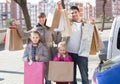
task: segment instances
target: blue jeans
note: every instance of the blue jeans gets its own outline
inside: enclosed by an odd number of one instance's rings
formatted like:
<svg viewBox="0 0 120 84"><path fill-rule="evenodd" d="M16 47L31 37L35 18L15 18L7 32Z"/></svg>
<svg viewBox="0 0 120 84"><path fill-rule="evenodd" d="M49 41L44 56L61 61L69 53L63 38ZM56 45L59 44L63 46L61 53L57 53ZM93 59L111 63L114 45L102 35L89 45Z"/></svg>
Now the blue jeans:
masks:
<svg viewBox="0 0 120 84"><path fill-rule="evenodd" d="M45 76L45 84L51 84L51 81L48 80L48 77Z"/></svg>
<svg viewBox="0 0 120 84"><path fill-rule="evenodd" d="M86 57L78 56L78 54L70 53L68 54L71 55L72 58L74 63L74 81L70 84L77 84L76 76L76 72L77 66L77 64L81 75L82 80L82 84L89 84L88 75L88 58Z"/></svg>

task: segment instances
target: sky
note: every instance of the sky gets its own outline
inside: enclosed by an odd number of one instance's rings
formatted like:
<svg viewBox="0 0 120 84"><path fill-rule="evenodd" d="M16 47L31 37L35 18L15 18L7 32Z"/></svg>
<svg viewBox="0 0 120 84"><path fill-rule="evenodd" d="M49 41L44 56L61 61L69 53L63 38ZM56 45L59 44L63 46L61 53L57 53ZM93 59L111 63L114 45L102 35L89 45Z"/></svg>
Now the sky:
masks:
<svg viewBox="0 0 120 84"><path fill-rule="evenodd" d="M86 2L90 2L94 7L95 5L95 1L97 0L70 0L73 1L77 1L85 3ZM40 0L27 0L27 2L36 3L39 1L42 1ZM0 0L0 2L5 2L7 0ZM60 0L54 0L55 2ZM8 0L8 1L9 1L10 0Z"/></svg>

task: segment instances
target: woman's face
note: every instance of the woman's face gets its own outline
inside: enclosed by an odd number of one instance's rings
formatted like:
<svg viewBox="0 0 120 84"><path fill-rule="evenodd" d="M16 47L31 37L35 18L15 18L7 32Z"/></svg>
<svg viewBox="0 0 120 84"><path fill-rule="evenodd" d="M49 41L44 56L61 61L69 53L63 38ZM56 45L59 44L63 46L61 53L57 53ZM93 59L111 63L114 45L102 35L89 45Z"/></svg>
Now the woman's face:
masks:
<svg viewBox="0 0 120 84"><path fill-rule="evenodd" d="M39 40L40 40L40 36L36 33L31 33L31 34L30 38L33 44L38 44Z"/></svg>
<svg viewBox="0 0 120 84"><path fill-rule="evenodd" d="M40 17L39 19L39 23L43 25L44 25L45 21L46 21L46 17Z"/></svg>

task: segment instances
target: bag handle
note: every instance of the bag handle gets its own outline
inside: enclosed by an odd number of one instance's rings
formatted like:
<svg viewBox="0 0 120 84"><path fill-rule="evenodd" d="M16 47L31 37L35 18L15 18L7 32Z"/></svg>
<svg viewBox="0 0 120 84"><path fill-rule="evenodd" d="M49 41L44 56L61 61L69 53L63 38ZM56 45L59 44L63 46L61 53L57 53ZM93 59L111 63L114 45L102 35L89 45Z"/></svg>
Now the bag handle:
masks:
<svg viewBox="0 0 120 84"><path fill-rule="evenodd" d="M65 7L64 0L61 0L63 9L65 9Z"/></svg>

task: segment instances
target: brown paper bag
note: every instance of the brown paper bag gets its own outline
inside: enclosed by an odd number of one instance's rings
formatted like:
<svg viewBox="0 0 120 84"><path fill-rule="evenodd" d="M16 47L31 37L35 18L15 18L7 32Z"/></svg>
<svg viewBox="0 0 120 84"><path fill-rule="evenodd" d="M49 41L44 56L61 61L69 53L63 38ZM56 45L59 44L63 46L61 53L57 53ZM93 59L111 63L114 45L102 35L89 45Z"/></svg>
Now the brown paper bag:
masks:
<svg viewBox="0 0 120 84"><path fill-rule="evenodd" d="M48 80L54 81L57 82L69 82L73 81L73 62L60 62L50 61L49 64L49 69L48 76Z"/></svg>
<svg viewBox="0 0 120 84"><path fill-rule="evenodd" d="M23 49L23 44L22 39L18 33L16 29L8 29L6 35L5 49L12 51L17 50L19 50Z"/></svg>
<svg viewBox="0 0 120 84"><path fill-rule="evenodd" d="M61 10L60 21L59 22L59 26L53 30L58 31L60 31L62 35L62 37L68 37L72 35L72 30L70 22L68 17L68 13L67 13L66 9L62 9L64 10Z"/></svg>
<svg viewBox="0 0 120 84"><path fill-rule="evenodd" d="M72 35L72 30L68 16L68 14L65 8L62 12L64 16L64 20L65 24L64 22L65 29L64 27L65 30L60 33L62 33L62 37L67 37Z"/></svg>
<svg viewBox="0 0 120 84"><path fill-rule="evenodd" d="M104 45L101 39L95 26L94 26L90 24L85 24L82 29L82 37L80 47L79 53L77 53L81 56L95 55L98 50L100 50L104 49Z"/></svg>
<svg viewBox="0 0 120 84"><path fill-rule="evenodd" d="M60 17L61 11L56 8L54 11L51 10L48 15L46 23L47 26L51 28L58 28Z"/></svg>
<svg viewBox="0 0 120 84"><path fill-rule="evenodd" d="M90 52L91 45L93 34L94 29L92 25L90 24L84 24L84 26L82 26L82 36L81 40L80 47L78 54L80 56L89 56L89 52Z"/></svg>
<svg viewBox="0 0 120 84"><path fill-rule="evenodd" d="M94 26L94 30L92 40L90 51L90 55L95 55L97 51L104 49L104 44L101 39L98 33L98 31L95 25Z"/></svg>
<svg viewBox="0 0 120 84"><path fill-rule="evenodd" d="M90 51L90 55L92 55L96 54L96 50L95 39L95 35L93 35L92 40ZM94 33L93 32L93 34L94 34Z"/></svg>

